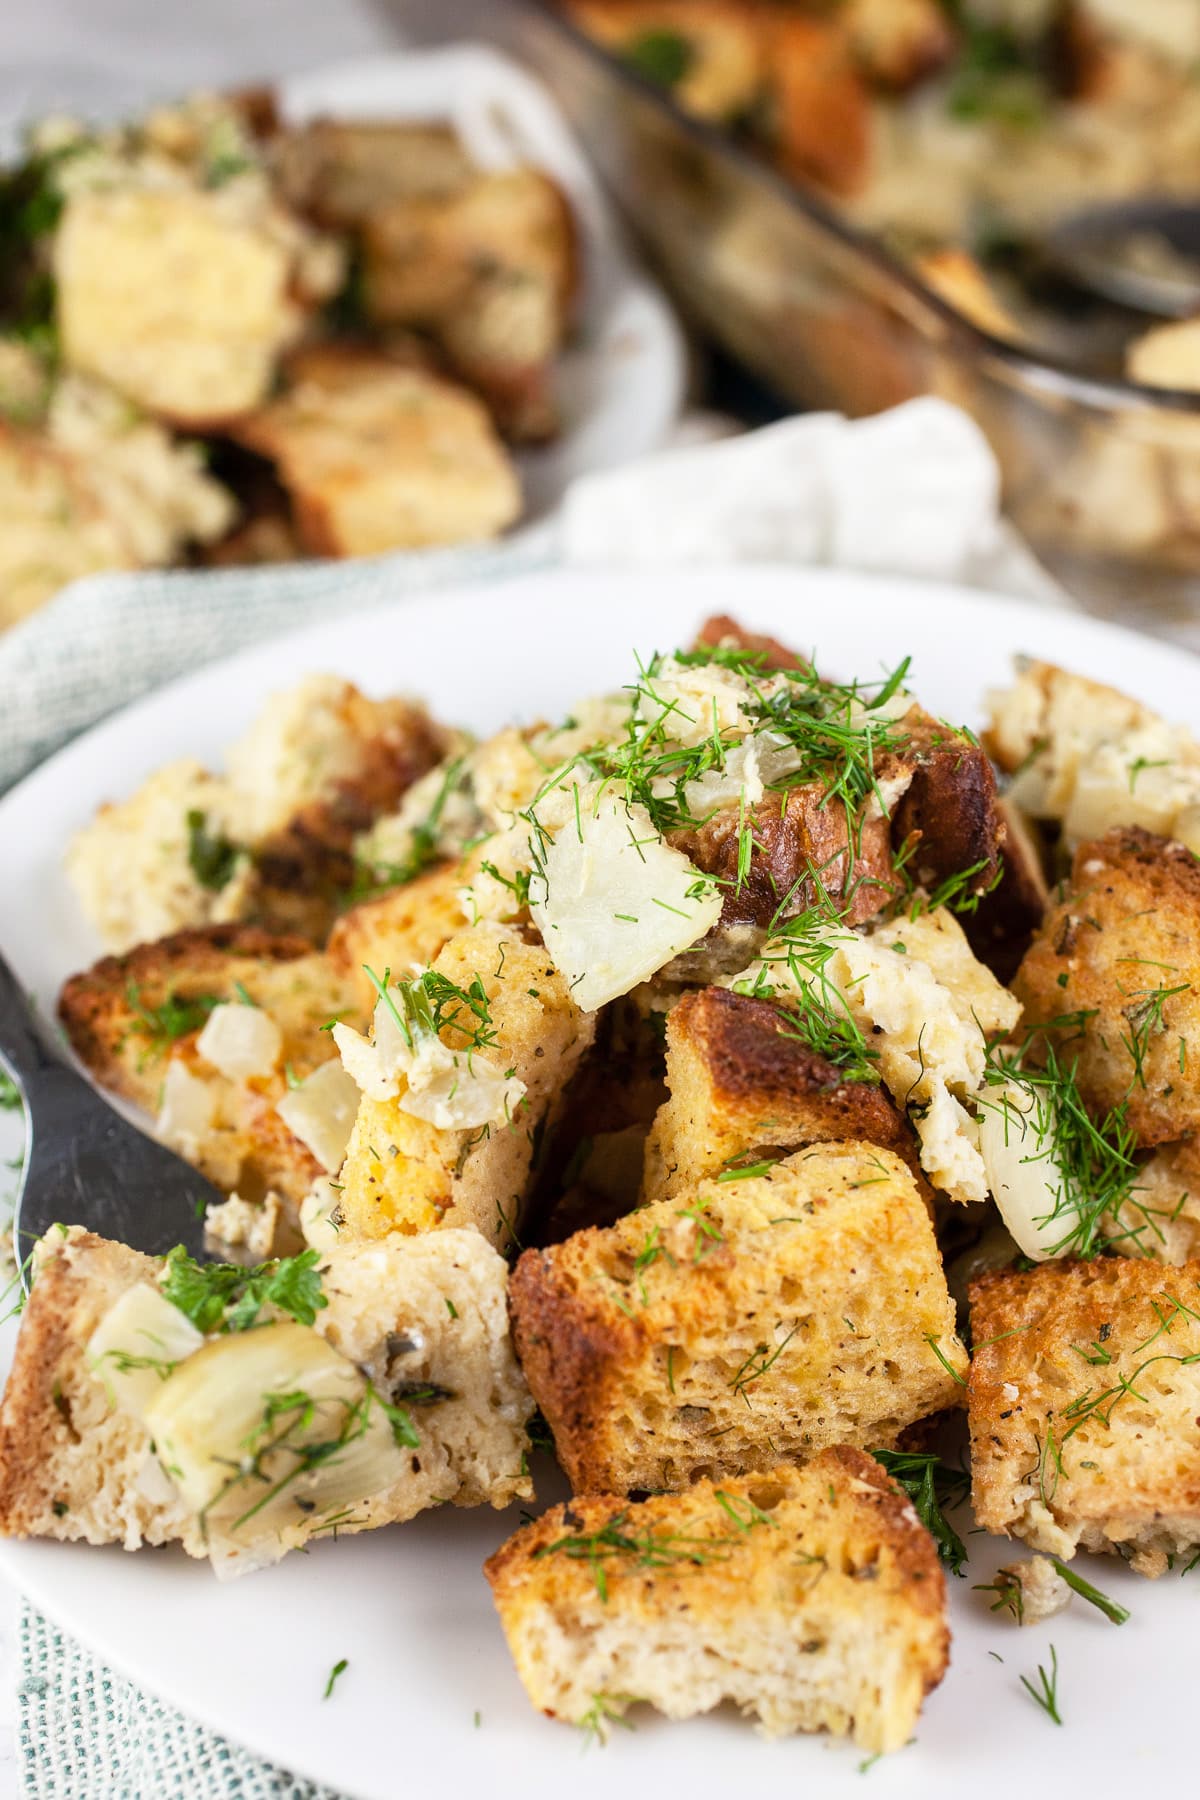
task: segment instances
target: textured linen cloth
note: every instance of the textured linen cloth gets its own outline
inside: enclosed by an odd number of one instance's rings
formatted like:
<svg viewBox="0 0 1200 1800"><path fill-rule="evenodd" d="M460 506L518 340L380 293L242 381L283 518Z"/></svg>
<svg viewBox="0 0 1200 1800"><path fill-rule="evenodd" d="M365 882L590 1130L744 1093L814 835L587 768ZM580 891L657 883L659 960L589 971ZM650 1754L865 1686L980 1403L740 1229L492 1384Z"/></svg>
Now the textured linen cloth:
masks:
<svg viewBox="0 0 1200 1800"><path fill-rule="evenodd" d="M862 568L975 585L1063 605L1064 597L999 517L999 484L992 453L973 422L938 400L919 400L878 418L852 424L829 415L810 415L733 437L711 422L688 422L679 445L626 468L580 479L558 517L499 546L356 563L221 572L101 576L82 582L0 640L0 786L5 786L89 724L170 677L294 626L366 608L403 603L406 594L553 565L609 564L619 584L622 563L686 564L752 560ZM17 1766L25 1800L337 1800L329 1791L268 1765L143 1693L25 1604L21 1604Z"/></svg>

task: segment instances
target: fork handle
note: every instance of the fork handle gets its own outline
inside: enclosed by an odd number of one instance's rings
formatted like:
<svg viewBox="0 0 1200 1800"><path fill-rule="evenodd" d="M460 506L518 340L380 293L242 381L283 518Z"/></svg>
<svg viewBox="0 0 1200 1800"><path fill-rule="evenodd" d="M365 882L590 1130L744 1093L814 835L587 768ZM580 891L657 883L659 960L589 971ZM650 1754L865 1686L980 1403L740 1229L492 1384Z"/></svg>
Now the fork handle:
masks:
<svg viewBox="0 0 1200 1800"><path fill-rule="evenodd" d="M28 1099L31 1088L50 1070L70 1069L70 1064L35 1011L7 961L0 954L0 1062Z"/></svg>

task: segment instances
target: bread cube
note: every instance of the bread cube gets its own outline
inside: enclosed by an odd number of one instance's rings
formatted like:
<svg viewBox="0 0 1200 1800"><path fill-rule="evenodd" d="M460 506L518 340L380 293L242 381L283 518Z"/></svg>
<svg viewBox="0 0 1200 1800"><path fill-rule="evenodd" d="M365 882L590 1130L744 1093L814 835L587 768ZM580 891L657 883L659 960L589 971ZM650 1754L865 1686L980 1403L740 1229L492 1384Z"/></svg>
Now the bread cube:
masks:
<svg viewBox="0 0 1200 1800"><path fill-rule="evenodd" d="M105 382L153 414L189 429L212 429L253 410L268 393L280 353L298 335L304 316L289 290L294 255L285 237L230 209L228 194L168 187L132 186L81 192L70 197L54 240L53 262L63 357L71 368Z"/></svg>
<svg viewBox="0 0 1200 1800"><path fill-rule="evenodd" d="M689 1193L646 1206L608 1229L583 1231L561 1244L523 1254L513 1274L510 1295L515 1340L528 1381L553 1433L560 1461L578 1494L683 1488L697 1479L768 1470L785 1457L803 1459L834 1443L891 1448L908 1426L958 1401L965 1364L930 1219L911 1172L895 1154L863 1142L813 1146L778 1163L766 1174L698 1183Z"/></svg>
<svg viewBox="0 0 1200 1800"><path fill-rule="evenodd" d="M158 1459L147 1424L120 1405L104 1367L87 1353L92 1335L117 1302L140 1283L156 1285L162 1262L77 1229L54 1230L26 1306L0 1412L0 1535L121 1544L127 1549L176 1541L193 1557L211 1556L221 1575L236 1574L273 1560L328 1525L321 1510L264 1543L251 1519L206 1528ZM314 1332L371 1381L377 1394L406 1409L418 1440L388 1486L338 1508L337 1531L356 1531L402 1520L438 1503L503 1505L531 1494L525 1460L530 1402L509 1342L504 1309L505 1265L477 1233L461 1230L430 1239L338 1248L322 1261L319 1284L326 1304L315 1312ZM260 1395L229 1391L229 1404L255 1406ZM208 1343L230 1344L233 1331Z"/></svg>
<svg viewBox="0 0 1200 1800"><path fill-rule="evenodd" d="M488 539L517 519L522 505L517 475L480 402L466 390L379 352L326 346L294 359L285 394L239 422L235 434L241 443L272 461L291 500L298 534L307 551L318 556L355 556Z"/></svg>
<svg viewBox="0 0 1200 1800"><path fill-rule="evenodd" d="M765 1735L822 1730L853 1738L866 1752L896 1751L910 1739L924 1696L941 1680L948 1662L945 1585L933 1543L905 1498L870 1457L849 1447L828 1448L803 1470L785 1466L715 1485L706 1479L684 1494L656 1496L634 1505L615 1497L588 1497L554 1509L513 1536L485 1565L498 1613L520 1677L535 1708L597 1732L641 1701L678 1720L709 1711L727 1699L758 1719Z"/></svg>
<svg viewBox="0 0 1200 1800"><path fill-rule="evenodd" d="M1145 1575L1160 1575L1170 1559L1200 1547L1200 1445L1195 1424L1200 1411L1200 1261L1167 1270L1151 1260L1103 1257L1093 1262L1048 1262L1026 1272L1008 1271L983 1275L970 1286L971 1327L975 1348L968 1383L974 1501L977 1521L990 1532L1018 1537L1033 1548L1068 1560L1078 1549L1119 1554Z"/></svg>
<svg viewBox="0 0 1200 1800"><path fill-rule="evenodd" d="M685 994L668 1015L666 1025L668 1098L656 1116L646 1148L643 1196L647 1201L665 1200L742 1161L753 1162L758 1155L840 1140L861 1140L893 1151L919 1172L915 1140L907 1119L880 1084L851 1079L801 1041L782 1010L769 1002L718 987Z"/></svg>
<svg viewBox="0 0 1200 1800"><path fill-rule="evenodd" d="M1200 1129L1200 861L1190 850L1135 827L1116 828L1077 850L1068 892L1050 907L1015 977L1012 989L1024 1005L1026 1026L1047 1025L1065 1015L1080 1015L1068 1032L1050 1031L1061 1058L1077 1062L1077 1080L1083 1100L1100 1115L1124 1104L1130 1129L1145 1146L1183 1139Z"/></svg>
<svg viewBox="0 0 1200 1800"><path fill-rule="evenodd" d="M486 1055L524 1084L525 1094L509 1123L464 1129L443 1128L405 1108L406 1093L387 1099L362 1097L344 1166L338 1178L338 1230L348 1239L379 1238L394 1232L419 1233L447 1226L472 1225L497 1246L506 1246L519 1235L536 1142L594 1033L594 1017L581 1012L542 946L501 927L482 923L452 938L433 962L434 971L466 990L478 979L485 993L494 1045ZM443 1042L460 1049L466 1041L457 1026L448 1023L442 1033Z"/></svg>

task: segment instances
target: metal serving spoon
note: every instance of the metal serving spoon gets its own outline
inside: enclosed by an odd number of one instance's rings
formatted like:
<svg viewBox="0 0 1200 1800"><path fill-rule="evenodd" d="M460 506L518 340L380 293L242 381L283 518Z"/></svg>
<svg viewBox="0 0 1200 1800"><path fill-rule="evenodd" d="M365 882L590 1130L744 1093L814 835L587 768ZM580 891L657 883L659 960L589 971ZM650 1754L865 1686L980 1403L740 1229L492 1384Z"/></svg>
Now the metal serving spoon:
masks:
<svg viewBox="0 0 1200 1800"><path fill-rule="evenodd" d="M37 1241L53 1224L78 1225L149 1254L163 1254L178 1243L197 1259L209 1259L204 1246L204 1215L207 1205L224 1197L188 1163L124 1120L71 1065L27 1000L7 962L0 955L0 1064L17 1085L25 1104L26 1144L22 1183L13 1218L14 1247L26 1289L28 1255Z"/></svg>

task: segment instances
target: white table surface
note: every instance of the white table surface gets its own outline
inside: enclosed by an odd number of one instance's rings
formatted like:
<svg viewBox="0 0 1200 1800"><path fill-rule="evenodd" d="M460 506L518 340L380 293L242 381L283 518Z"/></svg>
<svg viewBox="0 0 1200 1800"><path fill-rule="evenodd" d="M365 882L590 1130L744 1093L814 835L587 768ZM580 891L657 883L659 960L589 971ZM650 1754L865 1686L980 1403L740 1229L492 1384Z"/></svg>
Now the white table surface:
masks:
<svg viewBox="0 0 1200 1800"><path fill-rule="evenodd" d="M196 88L270 77L397 43L397 18L363 0L31 0L0 3L0 154L10 153L23 119L61 108L105 119L135 109L146 100ZM17 1595L0 1581L0 1800L11 1800L18 1793L15 1738L20 1672L17 1639ZM0 1130L0 1162L11 1156L20 1138L7 1129ZM0 1127L11 1127L10 1115L0 1115Z"/></svg>

